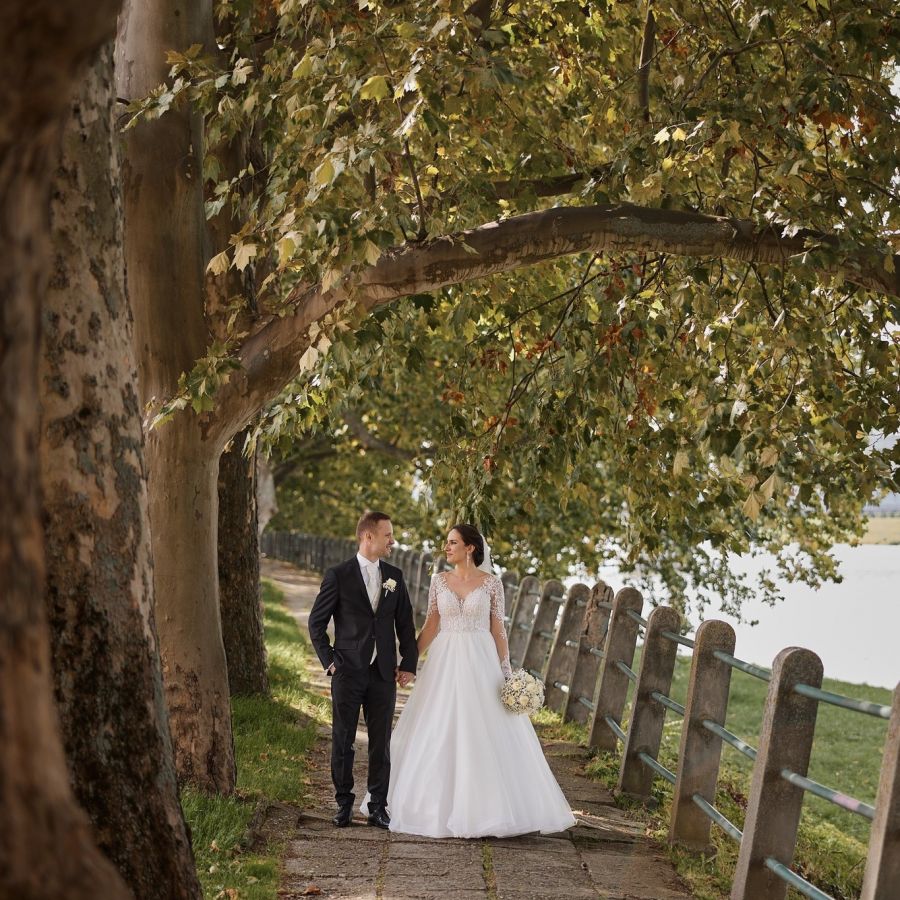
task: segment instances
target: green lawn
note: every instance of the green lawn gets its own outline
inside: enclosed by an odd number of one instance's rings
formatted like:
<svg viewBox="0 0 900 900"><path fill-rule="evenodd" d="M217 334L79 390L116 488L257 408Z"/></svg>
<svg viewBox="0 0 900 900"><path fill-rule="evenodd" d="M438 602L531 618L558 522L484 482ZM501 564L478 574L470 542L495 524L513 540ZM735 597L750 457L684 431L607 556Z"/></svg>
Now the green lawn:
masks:
<svg viewBox="0 0 900 900"><path fill-rule="evenodd" d="M869 827L869 821L808 794L804 802L795 867L818 887L837 898L857 898L861 887ZM809 777L873 805L887 726L887 721L820 704ZM679 871L688 879L696 897L718 900L728 897L738 847L714 825L711 830L718 855L706 861L675 849L670 851ZM755 746L758 740L768 684L735 670L732 679L726 728ZM742 829L752 763L740 754L725 745L716 806ZM665 842L670 808L671 786L658 778L653 792L660 805L648 818L653 835ZM836 693L890 705L891 691L826 679L822 687ZM680 717L668 713L659 760L675 771L681 728ZM543 711L537 719L546 732L585 742L586 732ZM590 774L614 786L618 776L619 756L601 753L590 765ZM684 703L690 667L689 657L679 657L670 696Z"/></svg>
<svg viewBox="0 0 900 900"><path fill-rule="evenodd" d="M238 776L237 794L230 798L203 795L193 791L183 791L182 805L191 830L198 871L206 898L228 898L232 900L274 900L277 893L280 846L270 846L262 853L251 853L243 846L257 802L272 800L302 804L306 782L305 754L315 739L316 725L331 721L328 701L305 689L305 663L311 652L308 641L284 606L282 594L269 582L263 582L264 617L271 697L234 697L232 703L234 737Z"/></svg>

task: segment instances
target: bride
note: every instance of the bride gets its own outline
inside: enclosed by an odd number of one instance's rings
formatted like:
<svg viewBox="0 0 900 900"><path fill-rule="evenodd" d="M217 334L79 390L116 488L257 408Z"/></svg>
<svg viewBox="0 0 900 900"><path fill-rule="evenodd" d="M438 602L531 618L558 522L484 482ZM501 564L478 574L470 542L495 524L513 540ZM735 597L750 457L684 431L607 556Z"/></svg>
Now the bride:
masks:
<svg viewBox="0 0 900 900"><path fill-rule="evenodd" d="M417 640L420 657L430 647L428 658L390 739L392 775L388 793L392 831L441 838L502 837L532 832L555 833L574 825L576 820L543 755L542 747L527 716L507 712L498 695L511 668L504 619L504 596L501 581L491 573L489 551L479 531L463 523L451 529L443 551L454 569L432 576L426 622ZM367 813L367 796L361 811Z"/></svg>

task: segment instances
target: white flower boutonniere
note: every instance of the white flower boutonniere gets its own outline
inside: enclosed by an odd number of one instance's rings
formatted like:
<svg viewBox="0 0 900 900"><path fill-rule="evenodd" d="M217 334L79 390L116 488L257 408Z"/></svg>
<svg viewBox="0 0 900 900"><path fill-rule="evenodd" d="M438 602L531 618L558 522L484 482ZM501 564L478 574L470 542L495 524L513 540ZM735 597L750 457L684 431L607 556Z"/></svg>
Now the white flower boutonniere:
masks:
<svg viewBox="0 0 900 900"><path fill-rule="evenodd" d="M384 590L389 593L394 591L397 585L395 579L391 578L384 582L383 587Z"/></svg>

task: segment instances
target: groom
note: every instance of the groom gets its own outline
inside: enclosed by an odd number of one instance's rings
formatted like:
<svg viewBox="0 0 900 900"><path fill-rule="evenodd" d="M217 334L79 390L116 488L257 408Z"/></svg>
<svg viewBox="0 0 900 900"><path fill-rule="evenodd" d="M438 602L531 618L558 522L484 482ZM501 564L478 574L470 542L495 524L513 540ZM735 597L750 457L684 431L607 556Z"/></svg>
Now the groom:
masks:
<svg viewBox="0 0 900 900"><path fill-rule="evenodd" d="M386 809L390 770L390 739L396 696L396 682L405 687L415 676L418 656L412 608L401 570L381 560L390 554L394 541L390 517L383 512L366 512L357 523L358 555L327 570L307 623L312 643L331 681L333 719L331 766L338 812L332 821L336 827L347 827L352 820L354 743L360 708L362 708L369 738L368 771L368 824L387 829L391 823ZM326 628L334 620L334 646L330 643ZM397 665L397 640L402 658Z"/></svg>

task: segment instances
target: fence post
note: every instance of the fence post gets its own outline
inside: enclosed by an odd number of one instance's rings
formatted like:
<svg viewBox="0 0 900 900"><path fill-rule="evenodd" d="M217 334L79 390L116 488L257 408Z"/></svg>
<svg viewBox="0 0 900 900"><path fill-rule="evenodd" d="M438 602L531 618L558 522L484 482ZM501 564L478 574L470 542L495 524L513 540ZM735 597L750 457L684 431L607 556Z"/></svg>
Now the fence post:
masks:
<svg viewBox="0 0 900 900"><path fill-rule="evenodd" d="M613 589L602 581L598 581L592 589L587 603L575 666L563 718L586 725L590 718L603 652L613 600Z"/></svg>
<svg viewBox="0 0 900 900"><path fill-rule="evenodd" d="M643 604L643 597L635 588L621 588L614 599L600 676L594 698L594 705L589 744L602 750L613 751L617 748L618 736L606 719L612 720L619 728L626 700L629 683L629 679L616 663L622 663L628 667L632 666L638 632L638 623L627 614L630 609L640 614Z"/></svg>
<svg viewBox="0 0 900 900"><path fill-rule="evenodd" d="M570 589L563 608L561 621L550 650L546 672L545 705L556 712L563 713L566 707L579 652L580 638L590 591L586 584L575 584Z"/></svg>
<svg viewBox="0 0 900 900"><path fill-rule="evenodd" d="M732 668L714 656L715 650L732 654L735 648L735 632L728 623L718 620L707 620L700 625L696 633L679 752L679 762L674 790L668 840L694 850L709 851L710 820L692 800L696 793L712 804L715 800L722 746L722 740L702 726L703 720L709 720L724 725L726 716Z"/></svg>
<svg viewBox="0 0 900 900"><path fill-rule="evenodd" d="M540 596L540 584L537 578L533 576L526 576L520 583L517 591L508 632L508 639L511 664L514 668L522 665L534 615L535 599Z"/></svg>
<svg viewBox="0 0 900 900"><path fill-rule="evenodd" d="M514 571L504 570L501 575L501 581L504 591L504 624L508 631L512 621L519 577L518 572Z"/></svg>
<svg viewBox="0 0 900 900"><path fill-rule="evenodd" d="M890 900L895 897L900 883L900 684L894 690L891 716L884 751L877 795L875 816L871 827L867 862L860 900Z"/></svg>
<svg viewBox="0 0 900 900"><path fill-rule="evenodd" d="M554 579L549 579L543 586L537 611L530 630L523 660L522 667L537 677L544 678L546 664L556 629L556 622L560 606L565 600L565 591L562 583Z"/></svg>
<svg viewBox="0 0 900 900"><path fill-rule="evenodd" d="M788 885L765 865L770 857L786 866L790 866L794 853L804 791L781 776L786 768L802 776L806 776L814 734L818 702L793 691L795 684L803 683L819 688L822 680L822 663L816 654L804 648L792 647L781 651L775 659L765 708L758 752L753 771L742 839L732 889L731 900L784 900Z"/></svg>
<svg viewBox="0 0 900 900"><path fill-rule="evenodd" d="M654 759L658 757L667 709L650 695L655 692L668 696L672 680L677 652L677 644L661 635L664 630L677 632L680 625L680 615L674 608L660 607L650 613L643 646L639 676L636 684L629 728L620 767L617 792L637 798L649 797L655 773L640 759L639 754L644 753Z"/></svg>

